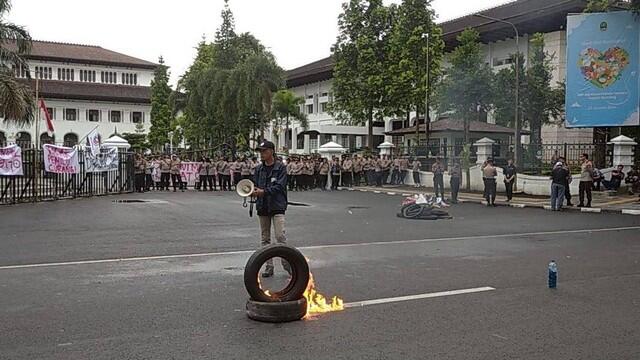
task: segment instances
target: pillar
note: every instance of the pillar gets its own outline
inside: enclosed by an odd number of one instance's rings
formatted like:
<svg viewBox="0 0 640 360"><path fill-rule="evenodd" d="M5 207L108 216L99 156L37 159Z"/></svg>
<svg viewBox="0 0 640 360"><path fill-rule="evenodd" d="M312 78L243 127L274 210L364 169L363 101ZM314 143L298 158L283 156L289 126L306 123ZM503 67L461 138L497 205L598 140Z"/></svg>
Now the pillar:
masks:
<svg viewBox="0 0 640 360"><path fill-rule="evenodd" d="M492 152L495 141L486 137L484 137L472 145L477 147L477 161L476 163L480 165L484 163L488 159L492 157Z"/></svg>
<svg viewBox="0 0 640 360"><path fill-rule="evenodd" d="M619 165L625 165L625 171L634 165L634 149L638 144L632 139L623 135L620 135L611 140L608 144L613 144L613 162L612 166L615 167Z"/></svg>

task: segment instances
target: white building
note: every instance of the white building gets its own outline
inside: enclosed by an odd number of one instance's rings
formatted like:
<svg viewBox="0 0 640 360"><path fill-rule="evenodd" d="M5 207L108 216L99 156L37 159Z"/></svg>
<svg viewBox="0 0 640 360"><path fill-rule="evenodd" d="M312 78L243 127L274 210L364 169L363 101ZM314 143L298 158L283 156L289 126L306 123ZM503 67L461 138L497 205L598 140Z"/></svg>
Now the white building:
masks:
<svg viewBox="0 0 640 360"><path fill-rule="evenodd" d="M15 127L0 122L0 146L9 143L17 143L24 147L35 146L36 135L40 137L40 143L50 143L74 145L90 131L97 126L104 139L115 133L133 133L137 131L148 131L150 124L150 84L157 64L95 46L39 41L34 41L29 55L25 56L29 65L29 69L14 68L17 76L23 79L35 90L35 79L37 74L40 96L44 100L54 124L55 132L53 138L48 136L43 115L37 135L35 121L29 127Z"/></svg>
<svg viewBox="0 0 640 360"><path fill-rule="evenodd" d="M457 37L465 28L475 28L480 34L485 61L496 71L510 65L510 54L516 53L516 44L514 30L510 25L480 17L475 14L481 14L515 23L520 35L519 50L529 58L530 38L533 33L543 33L545 37L545 50L554 56L553 84L564 80L566 73L566 19L568 14L582 12L587 5L587 0L518 0L500 6L441 23L445 45L445 64L447 56L457 45ZM330 141L334 141L352 150L360 147L366 143L367 128L363 126L343 126L325 110L332 97L332 72L334 63L332 58L328 57L287 72L287 87L297 95L305 98L304 111L309 120L309 127L306 132L299 124L295 123L291 126L292 152L299 153L315 152L319 146ZM543 142L551 144L574 143L590 143L594 141L594 129L567 129L561 124L544 126L542 133ZM386 119L384 123L374 124L374 147L386 140L406 144L405 139L389 132L412 126L401 119ZM488 114L486 122L493 123L492 114ZM280 148L285 143L284 136L280 136Z"/></svg>

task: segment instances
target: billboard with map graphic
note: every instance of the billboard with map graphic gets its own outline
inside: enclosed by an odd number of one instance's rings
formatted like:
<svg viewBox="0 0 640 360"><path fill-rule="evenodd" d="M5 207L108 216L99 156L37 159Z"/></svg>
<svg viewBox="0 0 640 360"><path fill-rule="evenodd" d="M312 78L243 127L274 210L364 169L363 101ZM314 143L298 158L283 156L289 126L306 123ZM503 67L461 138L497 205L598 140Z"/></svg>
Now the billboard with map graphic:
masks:
<svg viewBox="0 0 640 360"><path fill-rule="evenodd" d="M582 14L567 16L567 56L566 127L602 127L635 126L640 125L639 71L640 67L640 21L630 12L623 11L619 12Z"/></svg>

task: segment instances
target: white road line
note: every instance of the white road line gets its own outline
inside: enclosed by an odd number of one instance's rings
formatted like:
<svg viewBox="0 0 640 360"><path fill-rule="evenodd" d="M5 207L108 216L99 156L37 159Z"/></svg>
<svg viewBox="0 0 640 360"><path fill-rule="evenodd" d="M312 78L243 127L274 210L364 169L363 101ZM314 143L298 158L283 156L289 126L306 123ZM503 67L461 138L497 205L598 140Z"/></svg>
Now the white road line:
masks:
<svg viewBox="0 0 640 360"><path fill-rule="evenodd" d="M622 214L633 215L640 215L640 210L632 209L623 209L622 212Z"/></svg>
<svg viewBox="0 0 640 360"><path fill-rule="evenodd" d="M484 239L515 238L521 237L570 234L591 233L609 232L616 231L635 231L640 230L640 226L625 227L572 230L567 230L506 234L466 236L410 240L388 241L324 245L299 247L300 250L310 250L340 248L372 246L379 246L450 241L460 241ZM255 250L238 250L240 251L217 252L165 255L138 257L86 260L62 262L43 263L16 265L0 266L1 270L63 266L127 262L160 260L171 259L181 259L205 257L252 254Z"/></svg>
<svg viewBox="0 0 640 360"><path fill-rule="evenodd" d="M483 292L497 290L492 287L477 287L479 288L474 288L439 292L397 297L377 299L348 303L344 304L344 308L349 308L362 307L366 306L408 301L423 299L449 296Z"/></svg>

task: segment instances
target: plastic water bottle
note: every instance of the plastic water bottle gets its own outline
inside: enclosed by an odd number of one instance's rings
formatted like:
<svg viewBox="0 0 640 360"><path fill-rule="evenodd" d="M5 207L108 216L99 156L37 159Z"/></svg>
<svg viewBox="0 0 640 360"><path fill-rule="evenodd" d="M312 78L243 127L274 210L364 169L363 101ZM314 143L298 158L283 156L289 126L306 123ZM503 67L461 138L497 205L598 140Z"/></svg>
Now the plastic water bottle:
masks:
<svg viewBox="0 0 640 360"><path fill-rule="evenodd" d="M549 263L548 268L548 287L554 290L557 286L557 277L558 273L557 264L554 259Z"/></svg>

